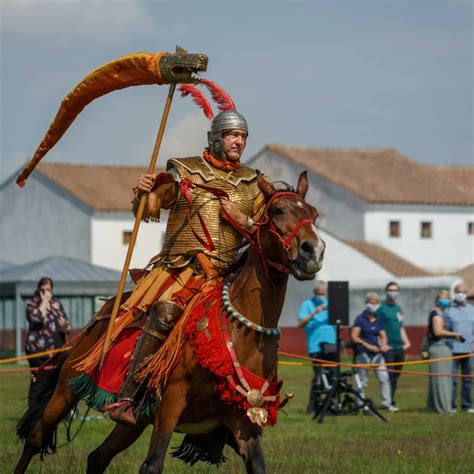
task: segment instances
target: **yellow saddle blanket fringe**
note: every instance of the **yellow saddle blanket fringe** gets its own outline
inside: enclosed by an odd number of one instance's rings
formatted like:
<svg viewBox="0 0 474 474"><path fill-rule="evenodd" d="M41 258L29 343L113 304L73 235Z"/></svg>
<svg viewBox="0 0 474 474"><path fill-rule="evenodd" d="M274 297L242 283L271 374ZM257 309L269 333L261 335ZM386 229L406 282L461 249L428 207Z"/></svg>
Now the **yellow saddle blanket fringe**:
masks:
<svg viewBox="0 0 474 474"><path fill-rule="evenodd" d="M136 377L137 381L141 382L150 376L147 386L156 390L160 385L164 385L168 382L168 377L178 361L185 341L185 329L187 321L195 305L209 292L214 290L220 279L206 281L201 287L200 291L192 297L185 309L184 313L159 351L152 356L148 358L137 368Z"/></svg>
<svg viewBox="0 0 474 474"><path fill-rule="evenodd" d="M115 341L121 331L131 324L135 319L136 314L141 311L145 312L148 311L152 304L161 299L171 299L174 292L178 291L184 287L194 272L190 267L186 268L172 281L172 273L165 267L157 267L144 277L139 280L132 293L125 303L122 304L119 314L114 324L111 337L111 345ZM74 367L78 371L89 373L96 368L99 364L105 340L105 334L103 334L90 350L84 355Z"/></svg>
<svg viewBox="0 0 474 474"><path fill-rule="evenodd" d="M184 287L187 282L192 275L193 271L190 267L186 268L177 276L176 281L172 282L173 274L165 267L158 266L145 276L139 280L130 297L122 304L121 309L126 310L133 308L137 308L141 311L147 312L153 304L165 293L169 296L168 300L174 292Z"/></svg>

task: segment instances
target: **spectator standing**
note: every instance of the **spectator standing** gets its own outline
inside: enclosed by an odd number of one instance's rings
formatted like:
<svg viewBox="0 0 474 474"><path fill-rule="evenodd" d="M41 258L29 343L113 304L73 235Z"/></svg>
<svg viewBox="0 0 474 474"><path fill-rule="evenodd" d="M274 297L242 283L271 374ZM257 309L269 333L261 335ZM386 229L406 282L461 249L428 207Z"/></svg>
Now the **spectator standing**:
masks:
<svg viewBox="0 0 474 474"><path fill-rule="evenodd" d="M435 301L435 306L429 314L427 337L428 339L428 349L429 359L441 359L451 357L452 353L450 346L449 339L461 340L461 334L449 330L446 325L445 309L450 305L449 292L446 290L442 290L437 293ZM450 413L452 410L452 382L451 377L435 376L430 376L427 407L428 411L435 411L439 413ZM435 374L447 374L451 373L452 367L452 360L442 360L429 363L429 372Z"/></svg>
<svg viewBox="0 0 474 474"><path fill-rule="evenodd" d="M30 355L62 347L65 343L65 339L70 330L70 326L67 316L61 303L57 300L53 298L53 282L51 278L45 277L38 282L35 294L31 300L27 303L26 310L26 318L29 324L25 344L25 351L27 355ZM30 403L35 397L40 387L37 377L32 372L32 379L30 385L28 398ZM41 366L48 360L49 356L45 355L39 357L28 359L31 368L36 368Z"/></svg>
<svg viewBox="0 0 474 474"><path fill-rule="evenodd" d="M474 328L474 307L466 303L467 293L467 287L463 284L455 285L453 303L446 311L447 321L453 331L461 334L464 339L463 342L455 340L452 343L452 348L453 356L469 356L472 352L472 348ZM463 375L472 375L472 357L467 357L453 360L452 373L457 376L452 379L453 384L452 389L452 408L454 412L457 409L456 402L457 397L458 377L459 371ZM472 398L471 394L472 382L472 378L463 377L461 380L461 409L469 413L474 413L474 409L472 406Z"/></svg>
<svg viewBox="0 0 474 474"><path fill-rule="evenodd" d="M382 321L387 337L387 342L390 348L384 355L386 363L401 363L398 365L390 366L390 369L398 370L402 370L405 359L405 351L412 346L403 326L404 317L402 309L396 302L400 290L399 285L395 282L389 282L386 286L385 290L386 294L386 299L381 303L380 307L377 311L377 317ZM396 407L395 395L397 386L397 382L400 375L399 373L389 372L389 377L391 389L391 395L392 405Z"/></svg>
<svg viewBox="0 0 474 474"><path fill-rule="evenodd" d="M334 361L334 355L328 355L323 352L323 348L324 344L336 344L336 334L335 327L328 324L327 295L327 284L323 281L316 281L314 289L314 296L302 303L298 316L298 327L304 327L309 357L314 358ZM311 385L309 403L307 409L308 414L317 412L317 405L318 395L323 388L321 378L325 368L318 366L313 366L313 377Z"/></svg>
<svg viewBox="0 0 474 474"><path fill-rule="evenodd" d="M381 405L388 410L392 412L398 412L398 408L392 405L390 383L388 374L386 370L384 355L389 349L383 323L377 316L377 312L380 306L380 299L377 293L369 292L366 296L366 308L355 320L351 333L352 342L356 344L355 349L355 364L379 364L375 372L380 385L381 401ZM359 378L359 392L364 397L364 390L368 385L368 369L358 368L355 371Z"/></svg>

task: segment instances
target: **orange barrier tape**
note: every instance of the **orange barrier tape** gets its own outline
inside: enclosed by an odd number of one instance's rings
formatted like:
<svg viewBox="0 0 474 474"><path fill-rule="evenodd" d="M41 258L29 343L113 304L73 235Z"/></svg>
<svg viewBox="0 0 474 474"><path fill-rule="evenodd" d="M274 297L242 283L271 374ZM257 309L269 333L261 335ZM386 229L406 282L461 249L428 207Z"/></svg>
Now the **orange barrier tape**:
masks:
<svg viewBox="0 0 474 474"><path fill-rule="evenodd" d="M411 375L428 376L441 377L439 376L448 377L473 378L474 378L474 375L451 374L441 373L442 374L436 373L423 372L409 371L404 371L392 369L385 369L384 372L388 372L393 373ZM278 363L282 365L303 366L323 366L318 364L304 363L296 363L281 361ZM367 367L366 370L376 371L380 369L372 367ZM338 364L332 364L333 368ZM339 364L345 366L350 364ZM326 364L325 366L330 366Z"/></svg>
<svg viewBox="0 0 474 474"><path fill-rule="evenodd" d="M351 364L334 362L328 365L326 360L296 355L291 355L290 353L280 352L280 354L289 355L293 357L321 363L325 366L330 366L335 367L337 366L355 368L364 368L367 370L375 371L379 370L378 367L372 367L375 365L377 366L386 365L382 363L376 364ZM474 378L474 375L451 374L443 374L424 372L406 371L391 369L384 369L383 372L412 375L429 376L440 376L451 377L470 378ZM452 360L453 358L443 358L441 359L435 359L423 361L417 361L417 363L431 362L441 360ZM459 356L455 357L455 358L470 357L474 355L474 354L467 354L469 355ZM318 366L315 364L310 364L298 363L301 365ZM289 362L288 365L293 365L299 364ZM285 365L285 360L278 363ZM402 362L395 365L404 365Z"/></svg>
<svg viewBox="0 0 474 474"><path fill-rule="evenodd" d="M16 357L14 357L6 359L0 359L0 364L2 364L19 361L24 360L32 359L45 356L46 355L52 355L56 353L65 351L71 349L72 346L64 346L58 349L54 349L37 353L33 354Z"/></svg>
<svg viewBox="0 0 474 474"><path fill-rule="evenodd" d="M278 354L296 358L313 361L323 364L325 364L321 366L331 366L338 365L351 367L356 368L372 367L376 367L381 365L385 365L387 367L391 366L408 365L413 365L425 363L436 362L451 360L461 359L470 357L474 357L474 353L460 355L434 359L430 359L413 361L407 361L402 363L398 362L388 363L380 363L358 364L346 364L333 362L329 364L327 360L319 359L313 359L309 357L303 356L282 351Z"/></svg>

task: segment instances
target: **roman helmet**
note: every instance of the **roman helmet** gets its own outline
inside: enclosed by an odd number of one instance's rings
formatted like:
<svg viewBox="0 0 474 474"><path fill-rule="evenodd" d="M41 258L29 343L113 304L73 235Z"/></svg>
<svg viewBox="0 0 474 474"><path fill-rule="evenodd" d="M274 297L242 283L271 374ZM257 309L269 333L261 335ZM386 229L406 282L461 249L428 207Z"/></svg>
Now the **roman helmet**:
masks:
<svg viewBox="0 0 474 474"><path fill-rule="evenodd" d="M246 131L248 134L248 128L246 120L242 114L234 110L224 110L217 115L213 120L211 124L211 129L208 133L208 142L211 152L217 157L221 157L221 153L223 148L223 142L222 135L225 130L236 129L240 129Z"/></svg>

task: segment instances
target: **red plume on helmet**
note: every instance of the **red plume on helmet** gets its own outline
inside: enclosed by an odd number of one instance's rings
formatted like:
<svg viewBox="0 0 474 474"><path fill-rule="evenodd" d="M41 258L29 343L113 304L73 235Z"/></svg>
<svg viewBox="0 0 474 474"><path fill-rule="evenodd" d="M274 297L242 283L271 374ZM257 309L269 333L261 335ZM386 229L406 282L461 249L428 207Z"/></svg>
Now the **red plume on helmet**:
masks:
<svg viewBox="0 0 474 474"><path fill-rule="evenodd" d="M230 95L220 86L211 80L200 78L198 83L207 87L213 99L218 105L218 109L221 111L236 111L235 105ZM212 120L214 116L211 105L202 92L193 85L185 84L181 84L178 88L182 97L190 95L193 97L193 101L202 109L206 117L210 120Z"/></svg>
<svg viewBox="0 0 474 474"><path fill-rule="evenodd" d="M214 101L218 103L218 109L222 111L229 110L235 111L236 109L235 105L232 99L229 95L224 89L214 82L207 79L201 78L198 82L205 85L209 90Z"/></svg>
<svg viewBox="0 0 474 474"><path fill-rule="evenodd" d="M181 92L181 96L184 97L191 95L193 98L193 102L199 106L203 111L206 117L210 120L212 120L214 116L211 105L207 99L204 95L202 91L191 85L187 84L182 84L177 88Z"/></svg>

